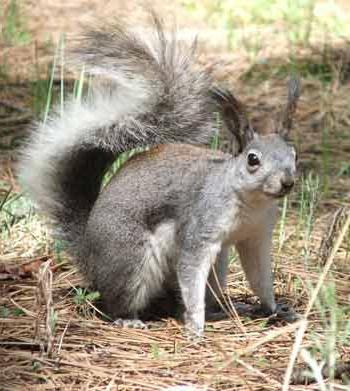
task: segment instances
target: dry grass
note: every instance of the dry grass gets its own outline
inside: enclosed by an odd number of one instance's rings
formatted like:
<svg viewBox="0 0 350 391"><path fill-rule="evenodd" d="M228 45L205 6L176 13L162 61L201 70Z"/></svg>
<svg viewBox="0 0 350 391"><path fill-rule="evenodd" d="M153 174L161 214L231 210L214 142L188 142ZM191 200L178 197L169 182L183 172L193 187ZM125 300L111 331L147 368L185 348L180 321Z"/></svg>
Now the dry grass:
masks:
<svg viewBox="0 0 350 391"><path fill-rule="evenodd" d="M77 272L65 263L51 271L48 265L56 257L48 252L49 261L42 260L40 269L36 264L29 278L2 282L0 305L6 306L13 314L0 319L1 338L0 343L1 376L3 389L95 389L156 390L170 385L191 384L202 385L210 389L234 390L238 387L248 390L281 389L295 337L294 332L300 324L270 326L263 320L242 319L242 328L235 319L208 323L204 340L199 343L188 341L183 334L181 324L172 319L167 319L144 331L119 329L100 319L87 303L77 309L73 287L82 285ZM310 302L308 283L316 284L320 278L317 256L320 240L326 231L328 218L317 218L316 223L317 227L310 242L312 255L307 268L303 264L293 233L289 232L282 256L275 254L275 260L280 266L277 271L276 291L294 305L298 312L303 313ZM349 291L349 257L345 246L337 244L335 257L329 258L333 270L331 275L326 275L322 283L335 282L339 305L348 303ZM318 309L310 306L309 323L301 347L312 348L315 336L322 345L327 337ZM239 267L233 265L229 280L229 294L236 299L245 300L250 295ZM350 348L345 346L337 346L339 354L338 361L345 362L350 361ZM28 263L28 258L20 258L20 254L10 256L14 264ZM16 241L19 231L14 226L12 240ZM33 239L26 238L26 246L33 247ZM293 216L289 216L289 223L293 222ZM317 385L307 389L319 389ZM16 309L21 311L14 316ZM302 282L298 287L296 281ZM296 386L291 389L301 389Z"/></svg>
<svg viewBox="0 0 350 391"><path fill-rule="evenodd" d="M285 218L276 227L273 253L275 262L276 293L294 306L299 313L308 315L306 321L289 325L268 323L266 319L231 318L223 321L208 322L204 339L199 342L188 341L184 335L181 322L169 318L152 324L150 330L134 330L120 329L101 319L89 300L77 301L77 287L83 287L84 283L63 252L57 250L42 219L35 215L28 215L28 204L20 205L11 217L2 211L2 202L20 191L15 179L13 163L16 159L16 142L32 115L28 84L4 84L0 94L0 230L0 390L160 390L168 386L193 384L207 390L281 390L286 379L286 371L292 362L292 351L299 353L301 348L310 350L320 363L329 344L333 346L327 357L328 363L350 363L350 332L345 327L350 314L350 236L349 232L350 174L341 170L349 164L350 148L350 117L349 80L337 71L349 65L347 58L348 47L345 42L342 47L332 49L332 80L326 83L320 75L304 77L303 90L294 138L299 150L301 175L306 176L311 170L319 175L320 183L312 215L305 210L301 215L301 194L306 193L301 180L290 199ZM285 93L285 78L272 71L283 69L287 60L275 53L263 53L268 62L253 64L241 53L214 52L209 46L201 60L209 67L216 67L217 78L233 86L252 109L255 122L269 129L270 112L276 112ZM234 262L231 266L227 295L234 301L254 302L238 263ZM50 0L44 8L41 1L35 5L29 25L31 33L40 37L40 28L34 24L51 16L55 5ZM327 389L344 390L349 386L349 367L346 379L324 379ZM298 63L305 59L312 63L320 62L319 53L311 48L298 53ZM82 10L75 9L70 1L72 14L95 12L98 2L81 1ZM309 385L290 385L291 390L320 390L322 385L314 383ZM57 30L68 24L63 15L58 15L55 21ZM305 367L301 354L297 354L296 368ZM21 61L23 53L16 59L10 47L5 49L11 52L11 61ZM31 76L17 69L15 73L25 79ZM335 293L337 305L330 299ZM335 314L339 314L339 321L334 323ZM295 380L301 373L293 371Z"/></svg>

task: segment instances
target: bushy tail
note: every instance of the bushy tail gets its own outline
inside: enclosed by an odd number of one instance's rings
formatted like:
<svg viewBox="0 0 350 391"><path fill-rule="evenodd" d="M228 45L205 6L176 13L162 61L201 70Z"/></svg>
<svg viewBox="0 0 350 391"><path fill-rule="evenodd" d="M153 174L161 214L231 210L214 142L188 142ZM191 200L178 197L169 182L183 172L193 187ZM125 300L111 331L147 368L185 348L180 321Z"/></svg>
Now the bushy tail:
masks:
<svg viewBox="0 0 350 391"><path fill-rule="evenodd" d="M34 130L22 157L19 173L21 181L41 210L55 220L64 238L72 243L76 242L82 233L90 211L98 195L104 173L118 154L136 147L175 142L194 143L207 143L216 132L210 95L211 80L208 73L194 66L194 45L186 49L176 38L175 33L167 38L160 22L154 17L154 31L148 39L129 31L122 25L115 24L85 32L73 54L77 64L84 64L86 70L94 75L100 75L105 78L83 102L71 101L67 104L63 114L54 112L49 119Z"/></svg>

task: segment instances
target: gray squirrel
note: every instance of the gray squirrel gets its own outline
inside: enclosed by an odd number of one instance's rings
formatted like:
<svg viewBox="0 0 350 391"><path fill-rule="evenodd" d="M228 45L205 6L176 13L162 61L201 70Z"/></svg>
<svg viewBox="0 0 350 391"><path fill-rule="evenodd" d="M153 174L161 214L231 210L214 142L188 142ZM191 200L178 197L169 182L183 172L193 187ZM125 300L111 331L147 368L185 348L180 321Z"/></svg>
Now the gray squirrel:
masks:
<svg viewBox="0 0 350 391"><path fill-rule="evenodd" d="M239 255L245 274L265 313L272 314L279 310L274 298L270 252L278 200L290 191L294 184L296 169L296 151L286 140L290 130L299 94L299 84L294 78L289 82L288 100L280 124L271 134L263 136L256 133L249 121L242 104L228 91L214 86L210 73L194 64L195 44L188 47L178 40L175 33L166 36L162 23L155 16L152 36L130 31L121 22L86 31L73 52L75 62L85 67L86 71L102 79L83 102L72 100L66 104L63 115L54 111L46 122L38 125L31 135L20 162L19 173L20 181L41 210L53 220L57 235L68 243L68 250L93 289L100 291L103 312L121 324L139 325L156 299L163 296L170 300L179 295L183 306L185 327L197 336L203 333L206 312L215 311L217 297L221 297L226 285L229 248L234 245ZM218 130L217 111L221 113L224 121L234 137L237 153L233 155L194 144L208 144ZM138 147L148 148L127 161L101 191L103 176L119 154Z"/></svg>

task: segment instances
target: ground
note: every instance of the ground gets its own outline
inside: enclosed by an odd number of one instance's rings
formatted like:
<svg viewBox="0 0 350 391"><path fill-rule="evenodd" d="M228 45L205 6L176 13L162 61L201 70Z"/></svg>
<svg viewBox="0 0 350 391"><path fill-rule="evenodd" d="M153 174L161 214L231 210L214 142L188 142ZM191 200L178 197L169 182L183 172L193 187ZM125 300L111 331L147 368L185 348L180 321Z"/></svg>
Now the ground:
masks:
<svg viewBox="0 0 350 391"><path fill-rule="evenodd" d="M64 35L67 45L85 24L105 20L111 16L127 18L132 26L145 25L147 18L143 1L137 1L57 0L21 1L5 0L0 6L0 351L0 390L44 389L49 390L158 390L177 385L190 385L209 390L286 390L290 373L292 378L291 390L346 390L350 383L350 244L349 223L350 185L350 57L347 20L350 16L349 2L260 0L255 2L203 1L154 1L151 6L165 17L169 25L175 21L186 40L198 30L201 65L213 70L217 82L231 87L246 104L254 122L262 132L268 132L285 101L288 75L295 72L301 75L303 88L292 137L299 155L299 181L293 194L282 202L280 217L275 231L273 251L276 295L292 305L306 320L291 324L274 323L266 319L239 318L233 312L227 320L208 322L203 340L199 342L187 340L180 321L165 319L147 330L119 329L101 318L94 307L96 293L86 291L81 277L57 242L52 240L44 218L35 213L16 180L15 166L20 146L32 120L39 117L46 106L52 63L58 40ZM227 299L255 303L237 259L233 255L228 284ZM300 369L327 363L316 384L312 376L309 386ZM53 96L58 100L62 74L57 70L53 82ZM73 90L73 74L66 74L65 91ZM294 368L290 366L294 351L297 357ZM226 147L224 134L220 146Z"/></svg>

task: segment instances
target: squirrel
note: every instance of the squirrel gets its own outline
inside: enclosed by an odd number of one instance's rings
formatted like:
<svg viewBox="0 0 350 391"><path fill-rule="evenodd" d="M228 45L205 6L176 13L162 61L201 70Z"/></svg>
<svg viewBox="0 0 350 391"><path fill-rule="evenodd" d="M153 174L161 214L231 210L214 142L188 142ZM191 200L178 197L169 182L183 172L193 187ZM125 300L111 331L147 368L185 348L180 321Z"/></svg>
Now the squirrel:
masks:
<svg viewBox="0 0 350 391"><path fill-rule="evenodd" d="M38 125L31 135L20 160L19 180L43 213L50 217L57 229L56 234L66 242L69 252L92 287L100 292L103 311L119 324L139 325L144 316L158 297L179 295L183 306L185 327L197 336L203 334L206 311L216 306L216 297L221 297L226 286L230 246L235 246L251 289L259 297L262 309L269 315L279 310L274 298L270 251L277 210L277 201L292 190L296 173L296 151L287 140L299 95L298 79L290 79L288 98L281 122L271 134L262 136L253 129L242 103L229 91L216 86L209 71L195 64L195 43L186 46L179 41L175 33L166 35L161 20L154 16L152 39L132 31L119 22L92 29L84 33L73 53L76 64L84 65L86 72L104 78L83 101L68 101L63 113L53 112L47 121ZM221 114L235 141L237 154L230 154L204 147L218 131L217 111ZM101 191L103 176L119 154L140 147L148 148L127 161Z"/></svg>

